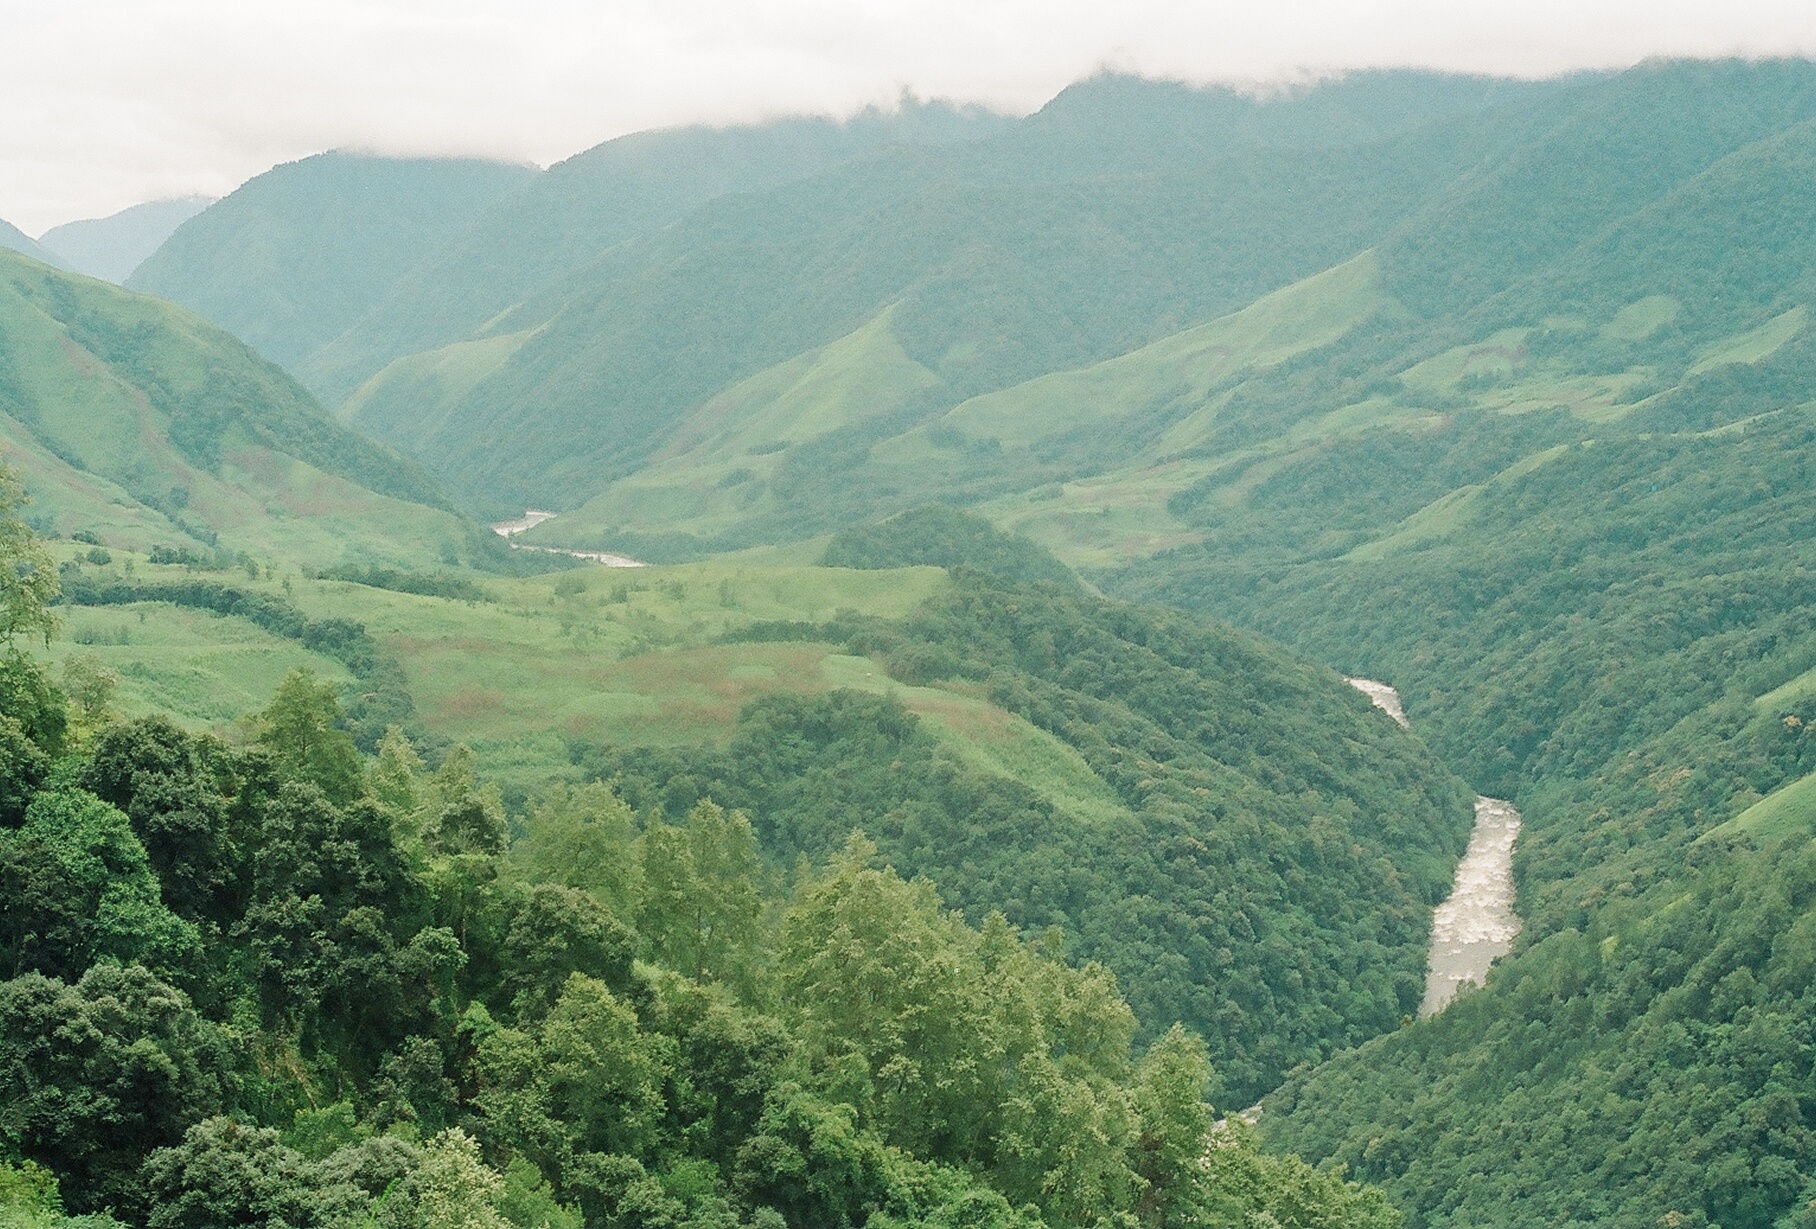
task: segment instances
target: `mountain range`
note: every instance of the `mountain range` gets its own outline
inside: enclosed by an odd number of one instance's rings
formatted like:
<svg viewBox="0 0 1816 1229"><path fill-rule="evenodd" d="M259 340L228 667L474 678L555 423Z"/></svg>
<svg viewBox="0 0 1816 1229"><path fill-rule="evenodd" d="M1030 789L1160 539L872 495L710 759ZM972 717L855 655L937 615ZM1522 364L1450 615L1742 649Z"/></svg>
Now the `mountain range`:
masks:
<svg viewBox="0 0 1816 1229"><path fill-rule="evenodd" d="M219 615L224 587L360 629L357 653L287 642L363 704L349 726L370 746L390 713L433 755L461 739L532 843L543 790L598 781L654 832L710 801L747 811L777 898L861 828L858 855L922 876L987 935L993 911L1072 961L1111 969L1145 1039L1181 1019L1206 1038L1219 1097L1258 1105L1260 1142L1380 1185L1414 1225L1802 1226L1816 1203L1816 1011L1810 1000L1816 835L1816 421L1816 63L1673 60L1531 83L1402 71L1359 74L1261 96L1104 74L1021 119L917 100L850 118L636 134L547 169L331 154L274 169L183 223L120 290L0 254L0 429L63 563L74 616L140 709L218 725L235 715L175 681L199 602ZM1419 952L1462 845L1472 791L1509 799L1526 819L1513 864L1523 934L1482 985L1417 1021ZM1397 685L1412 734L1368 707L1342 674ZM572 550L632 555L655 568L559 570ZM504 545L472 519L555 511Z"/></svg>

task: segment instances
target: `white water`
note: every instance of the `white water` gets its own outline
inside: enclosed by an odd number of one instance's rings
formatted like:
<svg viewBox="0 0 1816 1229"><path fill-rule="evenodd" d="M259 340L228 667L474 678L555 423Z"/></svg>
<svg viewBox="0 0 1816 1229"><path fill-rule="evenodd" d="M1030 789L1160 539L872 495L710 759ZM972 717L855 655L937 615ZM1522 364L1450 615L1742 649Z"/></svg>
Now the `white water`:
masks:
<svg viewBox="0 0 1816 1229"><path fill-rule="evenodd" d="M1426 993L1419 1012L1421 1017L1433 1015L1447 1006L1464 983L1481 984L1494 960L1510 951L1522 925L1513 908L1512 852L1521 827L1521 817L1511 803L1478 795L1475 805L1476 820L1466 853L1457 868L1450 897L1434 911L1429 953ZM1353 677L1347 680L1400 725L1409 727L1396 690L1386 683Z"/></svg>
<svg viewBox="0 0 1816 1229"><path fill-rule="evenodd" d="M507 538L526 531L556 517L556 513L543 510L527 509L520 518L494 523L490 526L494 532Z"/></svg>
<svg viewBox="0 0 1816 1229"><path fill-rule="evenodd" d="M586 560L610 567L630 568L647 566L644 562L613 553L521 544L513 540L509 543L515 549L563 555ZM490 524L491 530L508 540L526 531L555 518L558 514L543 510L527 509L520 518Z"/></svg>

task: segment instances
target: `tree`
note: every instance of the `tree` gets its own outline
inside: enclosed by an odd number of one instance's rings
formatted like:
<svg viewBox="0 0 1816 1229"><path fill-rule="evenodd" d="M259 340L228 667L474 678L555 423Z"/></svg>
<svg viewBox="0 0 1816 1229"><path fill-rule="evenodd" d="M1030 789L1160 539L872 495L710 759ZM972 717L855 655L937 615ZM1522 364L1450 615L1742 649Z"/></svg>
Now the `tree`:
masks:
<svg viewBox="0 0 1816 1229"><path fill-rule="evenodd" d="M748 979L761 905L756 879L762 865L749 819L740 812L728 812L708 800L696 804L682 827L656 823L643 835L641 860L644 894L637 927L663 962L695 978L712 978L738 984Z"/></svg>
<svg viewBox="0 0 1816 1229"><path fill-rule="evenodd" d="M234 831L227 792L231 787L228 748L207 735L192 735L160 716L109 727L97 738L92 757L77 778L83 787L126 813L163 886L164 898L178 915L193 919L208 918L224 925L237 911L244 834Z"/></svg>
<svg viewBox="0 0 1816 1229"><path fill-rule="evenodd" d="M337 805L349 803L363 792L364 766L351 736L339 727L342 715L337 693L331 685L317 681L314 673L306 669L295 669L285 677L271 703L261 715L262 729L258 742L271 750L281 775L287 779L311 782Z"/></svg>
<svg viewBox="0 0 1816 1229"><path fill-rule="evenodd" d="M508 873L525 882L558 884L590 892L620 917L636 917L642 892L641 870L631 848L637 832L631 808L606 785L595 782L576 788L557 786L544 796L524 826L524 835L512 845L507 862Z"/></svg>
<svg viewBox="0 0 1816 1229"><path fill-rule="evenodd" d="M1150 1047L1138 1070L1133 1102L1141 1125L1134 1149L1134 1167L1143 1185L1139 1205L1144 1223L1159 1228L1189 1224L1193 1213L1202 1205L1203 1159L1212 1124L1212 1110L1204 1098L1212 1070L1203 1043L1176 1024Z"/></svg>
<svg viewBox="0 0 1816 1229"><path fill-rule="evenodd" d="M663 1089L672 1067L672 1047L665 1038L644 1034L634 1011L602 982L578 973L571 976L549 1014L531 1030L496 1029L481 1041L476 1062L483 1081L475 1100L490 1140L525 1154L564 1188L576 1163L586 1154L615 1154L633 1158L651 1155L659 1141L666 1105Z"/></svg>
<svg viewBox="0 0 1816 1229"><path fill-rule="evenodd" d="M506 991L514 994L518 1013L539 1016L546 1012L574 973L597 978L621 993L628 988L636 936L592 897L583 892L553 884L539 884L532 889L510 925L503 946Z"/></svg>
<svg viewBox="0 0 1816 1229"><path fill-rule="evenodd" d="M166 975L194 972L200 956L200 938L194 926L172 914L164 904L149 857L120 810L78 788L37 793L27 810L23 827L0 833L0 965L14 977L29 969L73 980L98 959L144 964Z"/></svg>
<svg viewBox="0 0 1816 1229"><path fill-rule="evenodd" d="M56 624L50 605L60 591L56 568L35 534L17 513L26 501L22 483L11 469L0 463L0 647L11 655L16 638L39 639L48 644Z"/></svg>
<svg viewBox="0 0 1816 1229"><path fill-rule="evenodd" d="M49 771L49 758L42 747L30 739L24 727L11 716L0 714L0 827L14 827L21 823L30 800L42 785Z"/></svg>
<svg viewBox="0 0 1816 1229"><path fill-rule="evenodd" d="M139 1206L137 1172L141 1159L155 1148L176 1144L190 1125L221 1110L229 1088L227 1048L216 1030L194 1011L184 995L143 968L101 963L72 985L33 972L0 985L0 1143L11 1153L47 1166L60 1176L73 1211Z"/></svg>

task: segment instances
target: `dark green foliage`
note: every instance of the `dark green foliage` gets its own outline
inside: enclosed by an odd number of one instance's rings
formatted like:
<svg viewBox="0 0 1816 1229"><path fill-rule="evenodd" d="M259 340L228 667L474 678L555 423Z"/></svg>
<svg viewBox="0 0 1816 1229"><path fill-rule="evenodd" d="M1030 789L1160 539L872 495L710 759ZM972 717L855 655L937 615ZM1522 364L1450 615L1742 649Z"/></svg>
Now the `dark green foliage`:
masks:
<svg viewBox="0 0 1816 1229"><path fill-rule="evenodd" d="M284 785L266 809L252 862L252 890L240 929L267 1025L283 1031L301 1030L310 1044L322 1047L357 1068L423 1024L432 1001L464 961L453 934L424 927L428 905L422 885L394 843L389 816L365 799L338 808L314 786L293 781Z"/></svg>
<svg viewBox="0 0 1816 1229"><path fill-rule="evenodd" d="M322 579L342 580L391 591L469 601L490 600L485 590L470 579L450 574L425 573L395 568L347 566L320 573Z"/></svg>
<svg viewBox="0 0 1816 1229"><path fill-rule="evenodd" d="M530 891L504 939L505 992L511 994L519 1014L535 1015L547 1010L572 975L584 973L621 992L628 987L636 936L594 897L583 892L553 884L538 884Z"/></svg>
<svg viewBox="0 0 1816 1229"><path fill-rule="evenodd" d="M931 505L905 512L876 524L844 530L834 536L822 557L821 565L875 570L924 565L945 567L970 566L1014 582L1075 584L1071 572L1051 554L1022 537L1001 533L984 518L941 505Z"/></svg>
<svg viewBox="0 0 1816 1229"><path fill-rule="evenodd" d="M197 1016L183 995L142 968L100 963L71 984L32 972L0 985L0 1137L11 1152L49 1167L61 1178L67 1203L73 1211L142 1207L134 1176L139 1163L152 1149L176 1143L191 1124L222 1108L231 1092L229 1054L217 1030Z"/></svg>
<svg viewBox="0 0 1816 1229"><path fill-rule="evenodd" d="M68 712L64 697L41 667L33 660L15 651L9 650L0 655L0 714L15 723L27 739L44 754L53 755L60 753L68 723Z"/></svg>
<svg viewBox="0 0 1816 1229"><path fill-rule="evenodd" d="M1255 492L1266 514L1203 504L1207 544L1124 577L1126 589L1209 608L1401 688L1408 712L1431 743L1484 790L1517 799L1528 821L1516 864L1527 944L1487 987L1439 1018L1293 1081L1262 1129L1281 1145L1349 1161L1408 1203L1416 1223L1554 1224L1571 1219L1638 1226L1675 1213L1687 1224L1767 1225L1801 1205L1812 1166L1802 1141L1816 1122L1780 1095L1809 1078L1794 1025L1807 1014L1800 987L1769 971L1773 954L1801 944L1795 846L1783 866L1698 837L1770 792L1815 770L1809 691L1796 688L1768 707L1753 701L1813 666L1810 579L1816 437L1807 410L1780 408L1807 396L1811 349L1799 338L1756 365L1714 370L1519 474L1498 478L1443 537L1375 559L1342 558L1298 526L1354 526L1341 546L1375 538L1405 512L1395 489L1468 481L1471 452L1520 441L1512 432L1461 416L1421 445L1369 438L1329 444L1282 468ZM1693 989L1734 975L1742 997ZM1417 468L1395 469L1394 454L1425 457Z"/></svg>
<svg viewBox="0 0 1816 1229"><path fill-rule="evenodd" d="M247 833L229 806L235 783L228 749L209 737L189 734L159 717L105 729L95 744L90 760L77 779L83 788L125 812L159 879L164 902L181 917L225 924L235 913L241 887L237 879Z"/></svg>
<svg viewBox="0 0 1816 1229"><path fill-rule="evenodd" d="M0 826L15 827L22 822L26 808L34 794L43 783L49 768L49 758L42 749L28 737L23 726L10 715L0 714Z"/></svg>
<svg viewBox="0 0 1816 1229"><path fill-rule="evenodd" d="M0 971L14 978L30 970L73 981L98 960L147 965L166 977L193 974L201 957L200 937L194 926L171 913L161 899L158 878L126 815L83 790L53 787L35 795L19 828L0 832Z"/></svg>
<svg viewBox="0 0 1816 1229"><path fill-rule="evenodd" d="M1428 319L1474 306L1523 277L1571 255L1570 251L1738 149L1816 116L1816 70L1805 60L1732 61L1648 63L1613 78L1585 83L1557 98L1541 99L1530 139L1486 174L1470 177L1409 219L1382 249L1390 289ZM1578 264L1573 279L1585 282L1583 265ZM1640 296L1629 293L1615 307ZM1724 258L1742 253L1724 249Z"/></svg>
<svg viewBox="0 0 1816 1229"><path fill-rule="evenodd" d="M1272 1133L1279 1144L1348 1161L1363 1177L1388 1178L1407 1195L1416 1224L1466 1219L1518 1226L1582 1222L1624 1226L1657 1224L1661 1208L1687 1225L1770 1226L1810 1199L1816 1135L1807 1107L1813 1091L1811 965L1816 851L1806 834L1776 850L1727 853L1713 849L1655 891L1611 902L1586 929L1551 933L1507 968L1491 992L1467 996L1432 1025L1373 1044L1288 1084L1274 1100L1282 1114ZM1487 1155L1530 1157L1547 1177L1520 1163L1480 1164Z"/></svg>

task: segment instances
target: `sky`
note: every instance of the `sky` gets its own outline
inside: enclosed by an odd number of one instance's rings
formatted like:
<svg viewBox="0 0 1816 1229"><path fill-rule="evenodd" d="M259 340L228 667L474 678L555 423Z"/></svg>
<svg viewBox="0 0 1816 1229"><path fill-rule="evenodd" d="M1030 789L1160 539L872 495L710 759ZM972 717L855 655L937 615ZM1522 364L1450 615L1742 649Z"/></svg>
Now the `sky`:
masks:
<svg viewBox="0 0 1816 1229"><path fill-rule="evenodd" d="M1816 55L1816 2L1808 0L825 0L57 0L0 0L0 216L34 236L61 222L107 214L142 201L198 193L219 196L272 165L334 147L402 154L469 154L548 164L624 132L690 122L731 123L801 112L841 114L898 98L903 90L1027 113L1073 81L1106 67L1192 81L1274 85L1365 67L1416 66L1526 76L1631 64L1656 55Z"/></svg>

